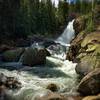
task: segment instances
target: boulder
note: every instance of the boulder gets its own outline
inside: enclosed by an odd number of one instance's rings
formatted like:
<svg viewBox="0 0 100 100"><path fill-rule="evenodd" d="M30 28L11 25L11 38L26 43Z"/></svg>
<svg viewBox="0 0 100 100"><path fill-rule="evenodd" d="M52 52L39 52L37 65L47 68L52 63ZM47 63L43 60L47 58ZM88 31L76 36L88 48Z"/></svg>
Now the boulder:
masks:
<svg viewBox="0 0 100 100"><path fill-rule="evenodd" d="M56 84L52 83L50 84L48 84L47 89L52 90L50 91L54 92L58 91L59 88Z"/></svg>
<svg viewBox="0 0 100 100"><path fill-rule="evenodd" d="M86 96L88 97L85 97L81 100L100 100L100 96Z"/></svg>
<svg viewBox="0 0 100 100"><path fill-rule="evenodd" d="M41 48L32 47L30 47L26 49L22 56L21 61L23 65L34 66L34 65L38 65L45 64L46 61L47 51L46 49L39 47Z"/></svg>
<svg viewBox="0 0 100 100"><path fill-rule="evenodd" d="M34 98L36 99L34 100L67 100L63 95L56 93L51 92L46 95Z"/></svg>
<svg viewBox="0 0 100 100"><path fill-rule="evenodd" d="M77 64L76 68L76 72L79 74L84 76L84 75L88 74L88 73L96 68L100 68L100 38L99 40L100 36L100 33L98 32L94 32L89 34L84 38L84 39L81 44L81 47L80 52L76 58L77 60L78 58L80 62Z"/></svg>
<svg viewBox="0 0 100 100"><path fill-rule="evenodd" d="M20 57L24 51L26 49L22 48L17 48L13 50L9 50L5 51L2 55L3 59L3 61L10 62L15 62L19 61Z"/></svg>
<svg viewBox="0 0 100 100"><path fill-rule="evenodd" d="M93 71L92 71L83 78L79 84L78 89L78 91L84 95L94 95L100 93L100 68L97 68Z"/></svg>
<svg viewBox="0 0 100 100"><path fill-rule="evenodd" d="M98 56L86 55L85 56L81 58L81 60L77 65L75 69L77 73L81 75L82 76L84 76L96 68L100 68L100 58L99 60Z"/></svg>

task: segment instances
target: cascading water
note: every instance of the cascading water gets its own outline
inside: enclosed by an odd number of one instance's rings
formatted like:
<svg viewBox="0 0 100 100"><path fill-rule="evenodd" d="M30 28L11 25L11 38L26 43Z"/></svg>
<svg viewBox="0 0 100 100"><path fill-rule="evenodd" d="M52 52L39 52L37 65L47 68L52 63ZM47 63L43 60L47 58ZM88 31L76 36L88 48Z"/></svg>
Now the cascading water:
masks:
<svg viewBox="0 0 100 100"><path fill-rule="evenodd" d="M51 56L46 58L46 65L43 66L43 65L37 67L37 66L32 67L29 69L23 69L22 71L18 72L17 70L9 71L8 69L0 68L0 73L2 73L2 72L6 75L10 76L14 76L18 78L18 79L22 84L22 88L20 90L16 91L9 91L8 94L8 99L6 100L35 100L34 98L39 95L40 96L45 95L49 90L46 89L47 85L51 83L53 83L57 85L59 87L58 92L64 94L73 94L76 89L77 83L77 75L75 71L75 69L76 63L72 63L71 61L65 60L64 61L57 58L55 58ZM74 19L71 23L70 21L69 23L63 34L56 40L62 43L67 43L69 44L74 35L73 26ZM61 53L65 51L66 50L61 50ZM58 48L57 51L59 50Z"/></svg>
<svg viewBox="0 0 100 100"><path fill-rule="evenodd" d="M72 22L69 22L63 33L62 32L61 36L60 36L54 41L57 43L56 48L54 46L55 50L52 50L57 52L53 53L53 57L54 57L64 60L66 59L66 53L70 45L71 40L75 37L75 32L73 28L73 26L74 20L70 21ZM55 53L58 52L60 53ZM51 50L50 49L50 51L51 51Z"/></svg>
<svg viewBox="0 0 100 100"><path fill-rule="evenodd" d="M74 37L75 36L75 32L73 28L74 19L73 21L72 19L72 21L68 23L68 25L65 29L63 33L62 33L60 37L57 38L56 42L66 46L69 46L71 41Z"/></svg>

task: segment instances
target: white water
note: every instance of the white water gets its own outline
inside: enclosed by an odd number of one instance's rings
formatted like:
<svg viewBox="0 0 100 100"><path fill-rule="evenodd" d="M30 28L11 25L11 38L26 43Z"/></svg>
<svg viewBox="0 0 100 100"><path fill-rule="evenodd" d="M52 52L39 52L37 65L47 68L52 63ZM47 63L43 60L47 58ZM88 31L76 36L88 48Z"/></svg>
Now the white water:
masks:
<svg viewBox="0 0 100 100"><path fill-rule="evenodd" d="M67 51L70 45L71 40L75 37L75 32L73 28L73 26L74 20L70 21L72 22L69 22L63 33L62 32L61 36L60 36L54 41L58 44L57 45L53 45L53 47L51 44L51 50L49 46L48 50L52 55L53 57L63 60L67 59L66 58Z"/></svg>
<svg viewBox="0 0 100 100"><path fill-rule="evenodd" d="M56 50L55 49L56 53L54 51L53 57L47 57L46 60L46 65L42 66L35 66L32 68L25 69L25 68L19 72L16 70L10 71L6 69L0 68L0 73L2 73L2 72L6 75L11 76L19 78L18 79L22 84L22 88L20 90L16 91L10 91L6 93L8 93L10 97L9 96L8 100L34 100L35 97L39 95L39 96L46 95L46 92L47 94L49 90L46 89L47 85L51 83L53 83L57 85L59 87L58 92L62 93L63 94L73 94L75 91L77 87L78 82L77 81L77 75L75 71L75 69L76 63L72 63L71 61L65 60L66 56L66 54L65 47L64 49L62 45L62 47L60 47L60 52L58 47ZM68 46L71 40L73 39L74 35L73 25L74 19L71 23L70 21L67 27L63 33L56 41L56 42L60 43L65 46ZM59 60L62 59L64 60ZM38 46L37 44L36 46Z"/></svg>
<svg viewBox="0 0 100 100"><path fill-rule="evenodd" d="M72 39L73 39L75 35L75 30L74 32L73 26L74 20L70 21L72 22L69 22L63 33L62 32L61 36L58 37L56 41L56 42L66 46L70 46L70 43Z"/></svg>
<svg viewBox="0 0 100 100"><path fill-rule="evenodd" d="M50 57L47 57L47 64L45 66L35 67L32 68L27 71L25 71L25 70L18 73L16 70L12 71L9 71L5 69L0 69L0 73L2 73L2 72L7 75L9 76L13 76L18 78L18 80L22 83L22 87L23 86L21 90L15 93L12 93L11 91L11 96L10 99L12 100L34 100L34 96L35 97L40 93L39 95L43 95L41 93L42 91L47 92L46 87L48 84L53 83L57 84L59 88L58 92L68 94L72 94L76 88L77 84L77 75L75 71L75 68L76 64L69 61L68 60L62 61L61 60ZM26 97L29 96L30 98L30 99ZM11 98L12 96L14 98L12 99ZM22 93L25 92L24 94Z"/></svg>

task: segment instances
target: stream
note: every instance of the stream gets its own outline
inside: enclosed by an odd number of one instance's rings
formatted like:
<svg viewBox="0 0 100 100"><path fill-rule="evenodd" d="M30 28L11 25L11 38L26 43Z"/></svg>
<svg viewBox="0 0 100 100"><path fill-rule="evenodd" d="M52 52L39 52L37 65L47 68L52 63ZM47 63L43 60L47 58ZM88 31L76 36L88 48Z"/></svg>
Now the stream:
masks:
<svg viewBox="0 0 100 100"><path fill-rule="evenodd" d="M58 86L58 90L57 92L62 94L69 95L75 94L76 92L77 87L78 83L77 79L77 75L75 71L76 63L74 63L71 61L65 60L66 58L66 53L69 48L65 45L70 46L69 44L72 39L73 39L74 35L73 24L74 20L70 22L69 23L68 25L60 37L59 36L57 40L55 40L56 42L61 44L62 46L62 48L67 48L67 49L63 49L59 51L58 49L54 50L56 51L52 53L53 52L49 49L50 50L52 55L50 57L46 57L46 64L40 66L40 65L28 68L23 66L20 71L19 68L23 65L19 62L4 63L0 64L0 66L4 66L7 68L0 67L0 73L3 73L8 76L16 77L22 84L22 88L19 90L8 90L7 93L8 95L7 100L33 100L38 96L42 96L49 92L51 90L46 89L47 86L52 83L57 85ZM14 69L12 70L11 71L11 67L12 65Z"/></svg>

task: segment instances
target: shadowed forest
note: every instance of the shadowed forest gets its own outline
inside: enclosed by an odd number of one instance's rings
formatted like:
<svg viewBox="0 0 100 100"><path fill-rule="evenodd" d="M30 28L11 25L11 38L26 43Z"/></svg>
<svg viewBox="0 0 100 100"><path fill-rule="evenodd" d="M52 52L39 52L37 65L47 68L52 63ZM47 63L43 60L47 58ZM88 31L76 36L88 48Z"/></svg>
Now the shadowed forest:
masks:
<svg viewBox="0 0 100 100"><path fill-rule="evenodd" d="M56 34L61 33L62 31L65 27L69 21L70 20L80 15L87 14L90 16L88 20L91 20L88 22L94 21L93 17L96 16L93 14L96 5L100 3L98 2L100 1L96 0L92 2L83 1L77 0L76 3L72 3L70 4L65 1L59 1L58 7L54 7L56 6L50 1L52 0L41 0L41 2L38 0L1 0L0 3L0 40L2 40L2 38L8 38L12 39L19 38L27 38L27 36L35 34L39 34L47 36L52 36ZM90 23L93 24L93 23L94 22Z"/></svg>

